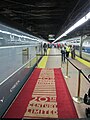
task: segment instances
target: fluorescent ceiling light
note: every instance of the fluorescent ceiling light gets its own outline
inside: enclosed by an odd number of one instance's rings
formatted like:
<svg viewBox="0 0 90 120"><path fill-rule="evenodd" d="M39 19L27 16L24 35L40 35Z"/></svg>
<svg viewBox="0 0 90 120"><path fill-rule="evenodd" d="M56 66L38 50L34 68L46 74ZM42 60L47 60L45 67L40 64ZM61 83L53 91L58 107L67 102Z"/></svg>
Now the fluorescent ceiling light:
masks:
<svg viewBox="0 0 90 120"><path fill-rule="evenodd" d="M61 38L65 36L76 28L78 27L89 20L90 18L90 12L87 14L77 22L65 32L54 41L55 42Z"/></svg>

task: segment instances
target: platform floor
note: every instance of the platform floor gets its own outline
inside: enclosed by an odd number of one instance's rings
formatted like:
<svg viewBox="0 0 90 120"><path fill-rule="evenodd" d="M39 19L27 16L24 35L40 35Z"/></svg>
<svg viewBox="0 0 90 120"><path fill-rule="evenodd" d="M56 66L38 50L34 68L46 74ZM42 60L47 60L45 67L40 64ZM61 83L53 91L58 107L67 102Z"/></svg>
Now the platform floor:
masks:
<svg viewBox="0 0 90 120"><path fill-rule="evenodd" d="M78 74L79 74L77 70L69 63L68 72L68 76L70 77L66 78L65 78L69 91L72 97L72 99L78 96L77 93L78 95ZM46 68L61 68L63 73L64 77L66 76L66 71L67 61L61 65L61 56L49 56L47 61L45 69ZM74 101L75 106L78 114L79 118L86 118L85 112L85 108L90 107L90 106L83 103L77 103ZM81 74L81 82L80 86L81 84L80 91L80 97L83 98L85 93L87 93L89 88L90 88L90 82L88 82ZM87 67L87 66L76 59L74 61L70 56L69 59L70 61L84 72L87 77L89 73L90 75L90 67ZM57 49L57 48L53 48L50 50L50 54L60 54L60 50Z"/></svg>

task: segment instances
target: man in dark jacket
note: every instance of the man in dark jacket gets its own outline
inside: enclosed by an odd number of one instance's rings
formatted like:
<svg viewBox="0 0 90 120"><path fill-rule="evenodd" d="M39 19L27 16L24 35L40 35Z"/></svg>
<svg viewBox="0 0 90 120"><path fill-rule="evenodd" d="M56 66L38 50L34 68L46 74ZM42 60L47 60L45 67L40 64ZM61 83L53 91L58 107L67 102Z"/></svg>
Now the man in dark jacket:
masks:
<svg viewBox="0 0 90 120"><path fill-rule="evenodd" d="M47 55L47 44L45 42L43 46L44 50L44 55Z"/></svg>

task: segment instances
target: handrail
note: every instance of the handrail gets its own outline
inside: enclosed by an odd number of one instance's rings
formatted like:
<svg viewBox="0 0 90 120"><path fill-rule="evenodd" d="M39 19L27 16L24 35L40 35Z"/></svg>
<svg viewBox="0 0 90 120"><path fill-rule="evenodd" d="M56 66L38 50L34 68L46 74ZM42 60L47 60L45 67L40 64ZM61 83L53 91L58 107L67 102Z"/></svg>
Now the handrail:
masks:
<svg viewBox="0 0 90 120"><path fill-rule="evenodd" d="M66 57L65 57L76 69L82 73L82 75L86 78L88 82L90 82L89 78L85 75L81 69L76 66Z"/></svg>
<svg viewBox="0 0 90 120"><path fill-rule="evenodd" d="M66 59L78 70L82 70L80 69L76 66L67 58Z"/></svg>
<svg viewBox="0 0 90 120"><path fill-rule="evenodd" d="M82 74L88 81L90 84L90 81L88 77L81 71Z"/></svg>
<svg viewBox="0 0 90 120"><path fill-rule="evenodd" d="M77 69L79 73L78 76L78 87L77 92L78 90L77 95L78 96L73 97L73 100L78 103L83 103L83 98L80 97L80 93L81 81L81 74L86 78L89 83L90 81L82 71L81 69L80 69L72 63L69 59L65 57L67 60L67 67L66 76L64 77L68 78L68 61Z"/></svg>

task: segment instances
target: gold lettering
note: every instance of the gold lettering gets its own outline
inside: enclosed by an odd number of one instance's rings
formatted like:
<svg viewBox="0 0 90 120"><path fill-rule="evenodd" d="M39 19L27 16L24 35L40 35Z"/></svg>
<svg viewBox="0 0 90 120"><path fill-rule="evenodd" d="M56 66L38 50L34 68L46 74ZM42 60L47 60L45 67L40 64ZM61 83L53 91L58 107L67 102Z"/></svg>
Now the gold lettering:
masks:
<svg viewBox="0 0 90 120"><path fill-rule="evenodd" d="M42 69L41 71L38 79L34 90L32 95L32 99L29 103L27 107L27 109L24 115L25 118L25 116L34 117L47 117L54 118L58 118L57 104L56 99L56 93L55 80L54 73L53 69Z"/></svg>

